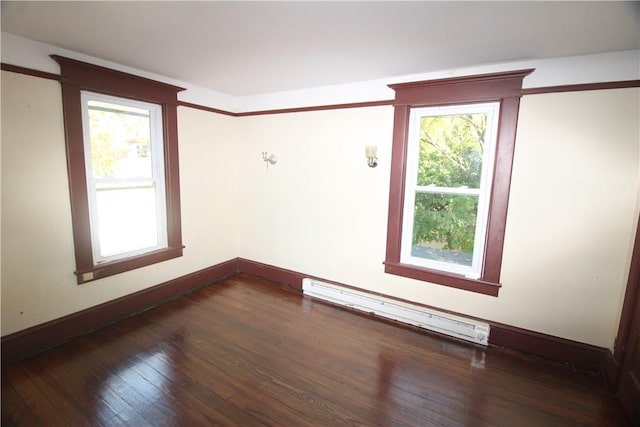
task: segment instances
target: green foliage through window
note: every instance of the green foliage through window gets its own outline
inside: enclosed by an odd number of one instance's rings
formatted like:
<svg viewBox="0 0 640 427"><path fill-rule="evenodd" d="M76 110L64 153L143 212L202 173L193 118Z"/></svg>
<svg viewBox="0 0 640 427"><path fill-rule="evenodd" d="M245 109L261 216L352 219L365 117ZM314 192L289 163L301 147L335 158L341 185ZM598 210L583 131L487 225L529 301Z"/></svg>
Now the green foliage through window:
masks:
<svg viewBox="0 0 640 427"><path fill-rule="evenodd" d="M417 182L418 187L432 187L428 192L417 192L415 202L413 240L413 245L420 245L447 251L459 251L467 254L473 252L478 204L478 194L451 194L444 192L438 192L438 187L448 189L467 189L474 190L480 188L485 136L487 124L487 113L458 115L428 116L420 118L420 142Z"/></svg>

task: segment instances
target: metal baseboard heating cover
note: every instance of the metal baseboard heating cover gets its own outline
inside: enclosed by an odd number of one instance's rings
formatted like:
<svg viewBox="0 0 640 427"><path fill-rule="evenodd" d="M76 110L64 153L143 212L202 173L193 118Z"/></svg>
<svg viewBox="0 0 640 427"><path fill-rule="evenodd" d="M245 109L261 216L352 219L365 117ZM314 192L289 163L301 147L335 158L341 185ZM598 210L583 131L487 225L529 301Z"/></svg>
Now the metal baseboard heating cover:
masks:
<svg viewBox="0 0 640 427"><path fill-rule="evenodd" d="M419 306L369 294L352 289L307 278L303 278L303 294L343 306L401 322L443 334L460 339L487 346L490 332L489 324L429 309Z"/></svg>

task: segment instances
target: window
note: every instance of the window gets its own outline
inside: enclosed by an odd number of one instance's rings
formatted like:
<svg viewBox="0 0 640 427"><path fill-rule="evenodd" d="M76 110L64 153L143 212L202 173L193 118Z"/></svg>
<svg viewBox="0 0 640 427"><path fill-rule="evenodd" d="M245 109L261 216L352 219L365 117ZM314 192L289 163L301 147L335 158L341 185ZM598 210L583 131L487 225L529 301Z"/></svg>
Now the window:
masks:
<svg viewBox="0 0 640 427"><path fill-rule="evenodd" d="M499 103L462 106L436 107L412 109L410 115L405 193L401 262L463 275L475 279L479 278L483 256L489 193L491 185L490 176L495 145L497 119Z"/></svg>
<svg viewBox="0 0 640 427"><path fill-rule="evenodd" d="M498 295L510 179L518 111L523 78L533 70L512 72L402 84L390 86L396 91L387 248L385 272L494 296Z"/></svg>
<svg viewBox="0 0 640 427"><path fill-rule="evenodd" d="M160 105L133 101L122 98L109 97L90 92L82 91L81 95L83 116L84 145L93 255L94 265L164 248L167 244L161 108Z"/></svg>
<svg viewBox="0 0 640 427"><path fill-rule="evenodd" d="M181 88L66 58L53 55L54 59L60 64L74 239L78 284L182 256L177 133L177 93Z"/></svg>

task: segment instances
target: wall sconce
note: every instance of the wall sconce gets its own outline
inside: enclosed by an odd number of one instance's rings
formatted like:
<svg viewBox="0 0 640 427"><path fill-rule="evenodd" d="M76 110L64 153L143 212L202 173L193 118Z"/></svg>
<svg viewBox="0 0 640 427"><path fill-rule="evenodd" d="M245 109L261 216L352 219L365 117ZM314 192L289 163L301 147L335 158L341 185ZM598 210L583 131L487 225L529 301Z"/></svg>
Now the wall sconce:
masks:
<svg viewBox="0 0 640 427"><path fill-rule="evenodd" d="M369 167L374 168L378 165L377 152L377 146L366 146L365 149L365 155L367 159L367 163Z"/></svg>
<svg viewBox="0 0 640 427"><path fill-rule="evenodd" d="M274 165L278 162L277 156L274 154L269 155L268 152L262 152L262 157L268 169L269 164Z"/></svg>

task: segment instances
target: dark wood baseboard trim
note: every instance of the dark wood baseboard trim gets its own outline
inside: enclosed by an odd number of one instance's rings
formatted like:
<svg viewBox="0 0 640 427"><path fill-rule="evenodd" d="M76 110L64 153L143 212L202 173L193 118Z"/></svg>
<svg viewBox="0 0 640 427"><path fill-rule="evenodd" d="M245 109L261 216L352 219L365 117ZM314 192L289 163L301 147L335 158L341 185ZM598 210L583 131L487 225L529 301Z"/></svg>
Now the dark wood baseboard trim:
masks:
<svg viewBox="0 0 640 427"><path fill-rule="evenodd" d="M241 258L239 258L238 260L239 272L275 283L279 284L287 288L302 293L302 279L311 276L298 272Z"/></svg>
<svg viewBox="0 0 640 427"><path fill-rule="evenodd" d="M602 375L606 382L610 390L615 393L618 389L621 371L622 364L620 358L615 356L615 354L608 350L606 350L602 368Z"/></svg>
<svg viewBox="0 0 640 427"><path fill-rule="evenodd" d="M2 349L1 359L3 364L12 361L43 351L75 337L88 333L135 314L176 298L182 295L232 276L238 274L238 259L233 259L131 294L24 330L2 337L1 341Z"/></svg>
<svg viewBox="0 0 640 427"><path fill-rule="evenodd" d="M280 285L296 292L302 292L302 279L307 277L349 288L374 295L380 295L362 289L275 266L241 258L236 258L166 282L67 316L2 337L2 363L10 362L47 349L77 336L85 334L155 306L184 294L225 279L240 273L266 280ZM524 329L476 318L491 324L490 345L502 347L569 364L578 368L602 373L609 384L615 384L618 367L617 362L609 350L595 346ZM458 316L469 317L465 315L422 304L415 304L423 307L447 312ZM407 303L411 301L386 296L384 297Z"/></svg>
<svg viewBox="0 0 640 427"><path fill-rule="evenodd" d="M571 340L486 320L486 319L473 318L473 319L489 323L491 329L489 341L490 345L506 348L569 364L577 368L601 373L604 369L607 349ZM428 305L415 303L404 299L396 298L372 292L359 288L285 269L240 258L239 263L241 272L261 278L265 280L285 285L299 291L302 291L302 279L306 277L333 284L377 296L382 296L394 300L469 318L470 316Z"/></svg>
<svg viewBox="0 0 640 427"><path fill-rule="evenodd" d="M567 339L520 328L489 321L491 328L489 342L493 345L543 357L547 359L570 364L576 368L597 372L601 372L603 367L607 349Z"/></svg>

